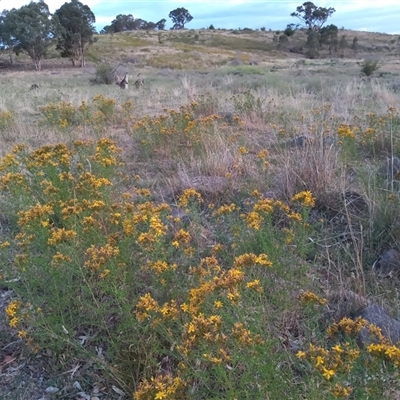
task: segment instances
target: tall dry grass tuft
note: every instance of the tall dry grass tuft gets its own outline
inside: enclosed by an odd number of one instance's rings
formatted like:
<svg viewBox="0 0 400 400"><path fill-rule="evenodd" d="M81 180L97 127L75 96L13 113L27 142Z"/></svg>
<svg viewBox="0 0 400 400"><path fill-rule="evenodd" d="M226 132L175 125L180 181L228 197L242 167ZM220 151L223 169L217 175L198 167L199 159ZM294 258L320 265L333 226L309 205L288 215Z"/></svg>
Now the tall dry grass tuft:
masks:
<svg viewBox="0 0 400 400"><path fill-rule="evenodd" d="M343 188L344 183L340 173L341 169L338 150L334 144L330 145L325 145L321 139L311 140L302 147L287 148L283 149L281 153L277 155L274 161L274 187L287 199L292 198L295 193L304 190L309 190L315 195L318 205L323 207L329 205L332 199L332 192L337 193L338 188Z"/></svg>

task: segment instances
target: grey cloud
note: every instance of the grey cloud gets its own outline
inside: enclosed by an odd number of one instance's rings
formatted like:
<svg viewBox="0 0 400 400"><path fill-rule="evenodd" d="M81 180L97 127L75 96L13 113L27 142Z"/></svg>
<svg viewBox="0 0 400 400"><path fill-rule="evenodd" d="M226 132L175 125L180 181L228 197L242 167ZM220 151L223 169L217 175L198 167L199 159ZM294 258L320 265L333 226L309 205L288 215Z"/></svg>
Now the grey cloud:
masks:
<svg viewBox="0 0 400 400"><path fill-rule="evenodd" d="M156 22L164 17L167 21L167 28L173 25L168 16L169 12L178 7L186 7L194 18L186 27L194 29L207 27L211 24L218 28L259 28L263 26L276 30L285 28L287 24L300 22L297 18L289 16L303 0L297 2L276 1L255 1L249 0L242 3L234 3L226 1L205 1L201 2L195 1L188 1L182 2L164 0L160 1L133 1L127 2L115 1L107 3L101 2L93 6L92 10L97 17L115 15L110 20L108 24L119 14L132 14L137 17L150 21ZM331 1L328 6L334 7L337 11L327 22L349 29L358 30L362 28L377 32L394 32L399 30L398 23L400 16L400 7L389 6L371 9L364 7L360 2L360 10L355 10L338 1ZM100 29L105 25L100 23L95 26ZM344 11L340 11L342 5Z"/></svg>

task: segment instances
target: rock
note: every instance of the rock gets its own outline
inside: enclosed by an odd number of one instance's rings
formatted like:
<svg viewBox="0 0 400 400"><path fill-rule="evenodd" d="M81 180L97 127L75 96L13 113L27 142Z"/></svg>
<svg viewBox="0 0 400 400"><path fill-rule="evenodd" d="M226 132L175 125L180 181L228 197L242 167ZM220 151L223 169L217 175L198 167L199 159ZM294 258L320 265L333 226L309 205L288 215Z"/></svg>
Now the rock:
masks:
<svg viewBox="0 0 400 400"><path fill-rule="evenodd" d="M237 58L233 58L232 60L227 63L227 65L231 66L235 66L242 65L243 63L243 61Z"/></svg>
<svg viewBox="0 0 400 400"><path fill-rule="evenodd" d="M47 393L52 394L57 393L60 389L56 387L52 386L50 386L46 388L45 391Z"/></svg>
<svg viewBox="0 0 400 400"><path fill-rule="evenodd" d="M218 114L220 115L219 116L223 118L224 122L225 122L229 125L232 125L234 122L234 114L230 112L222 112Z"/></svg>
<svg viewBox="0 0 400 400"><path fill-rule="evenodd" d="M366 320L370 323L380 328L383 335L390 340L391 343L394 344L400 342L400 322L393 318L388 315L384 308L376 304L372 304L360 312L357 316L358 316ZM369 344L374 341L367 328L363 328L360 333L359 340L361 347Z"/></svg>
<svg viewBox="0 0 400 400"><path fill-rule="evenodd" d="M366 298L350 290L334 291L327 294L328 303L325 307L325 318L327 322L332 320L337 321L346 318L350 318L355 319L360 317L369 323L380 328L383 336L390 340L391 343L395 344L400 341L400 322L389 315L382 306L373 303ZM370 334L368 328L363 328L359 334L358 341L359 346L363 347L377 340Z"/></svg>
<svg viewBox="0 0 400 400"><path fill-rule="evenodd" d="M315 142L315 138L311 137L313 136L306 135L302 135L295 138L290 141L289 144L290 147L300 147L302 148L307 146L314 142Z"/></svg>
<svg viewBox="0 0 400 400"><path fill-rule="evenodd" d="M400 274L400 253L394 249L390 249L380 256L374 264L373 269L378 275L383 276L392 276Z"/></svg>
<svg viewBox="0 0 400 400"><path fill-rule="evenodd" d="M358 193L354 191L346 191L344 194L344 202L347 209L350 215L354 216L358 216L360 217L364 215L367 215L368 213L369 208L367 203L364 199L363 196Z"/></svg>
<svg viewBox="0 0 400 400"><path fill-rule="evenodd" d="M189 218L189 216L184 209L176 207L178 208L172 208L171 214L173 218L178 218L183 221L187 221Z"/></svg>
<svg viewBox="0 0 400 400"><path fill-rule="evenodd" d="M288 142L288 146L293 147L305 148L306 147L312 145L316 145L321 144L321 139L317 137L309 135L302 135L297 137L296 137ZM325 146L329 147L335 145L336 141L335 137L330 136L326 136L328 137L323 137L322 142L323 146Z"/></svg>
<svg viewBox="0 0 400 400"><path fill-rule="evenodd" d="M350 290L334 290L327 294L328 303L325 307L325 314L329 320L334 320L336 321L346 317L354 318L355 315L359 315L361 311L368 307L369 301L365 297Z"/></svg>

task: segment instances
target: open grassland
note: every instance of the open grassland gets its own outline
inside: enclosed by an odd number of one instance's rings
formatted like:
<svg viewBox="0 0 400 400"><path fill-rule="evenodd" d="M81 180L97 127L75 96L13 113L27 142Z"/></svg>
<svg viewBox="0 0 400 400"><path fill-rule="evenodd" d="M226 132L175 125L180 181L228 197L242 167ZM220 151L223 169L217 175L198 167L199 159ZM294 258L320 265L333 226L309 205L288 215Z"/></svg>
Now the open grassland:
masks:
<svg viewBox="0 0 400 400"><path fill-rule="evenodd" d="M399 167L388 161L400 153L400 61L389 55L382 61L376 77L361 80L359 59L299 60L283 54L276 58L262 38L273 33L252 32L240 35L190 31L183 34L130 33L101 37L93 51L93 59L119 54L114 66L134 78L140 71L146 85L121 91L117 85L91 85L96 65L81 70L48 66L43 72L4 71L0 84L0 244L1 252L0 287L5 297L5 317L0 334L2 366L6 372L1 398L31 398L26 377L17 382L8 365L26 360L36 367L29 379L39 380L38 371L47 364L45 386L59 389L60 398L122 398L125 394L136 399L325 399L347 397L357 399L396 398L399 388L400 348L386 339L377 327L355 317L360 304L350 304L349 297L371 301L385 307L393 317L399 319L398 276L380 277L371 266L385 250L400 248ZM359 347L358 333L367 330L373 343ZM135 61L123 60L132 53ZM40 88L28 90L33 83Z"/></svg>

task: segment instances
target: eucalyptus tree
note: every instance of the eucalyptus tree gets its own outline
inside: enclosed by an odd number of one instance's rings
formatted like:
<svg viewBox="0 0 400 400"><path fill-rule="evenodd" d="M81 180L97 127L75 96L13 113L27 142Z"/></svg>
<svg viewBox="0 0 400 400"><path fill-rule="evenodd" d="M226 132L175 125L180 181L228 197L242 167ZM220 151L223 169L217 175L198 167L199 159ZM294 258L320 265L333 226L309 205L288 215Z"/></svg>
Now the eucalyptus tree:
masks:
<svg viewBox="0 0 400 400"><path fill-rule="evenodd" d="M171 18L174 24L172 28L173 29L175 30L184 29L186 23L189 23L193 18L192 16L187 9L186 9L182 7L172 10L169 14L169 18Z"/></svg>
<svg viewBox="0 0 400 400"><path fill-rule="evenodd" d="M313 2L308 1L304 3L296 8L296 12L291 13L291 16L299 18L306 27L310 30L319 31L326 22L329 17L336 11L334 7L328 7L330 8L316 6Z"/></svg>
<svg viewBox="0 0 400 400"><path fill-rule="evenodd" d="M95 42L94 35L96 31L94 27L95 20L95 16L89 7L76 0L71 0L60 7L54 14L54 21L58 28L57 43L57 50L61 50L61 56L69 58L74 66L75 66L85 67L85 55L89 46Z"/></svg>
<svg viewBox="0 0 400 400"><path fill-rule="evenodd" d="M37 2L32 2L18 9L12 9L7 13L6 18L10 28L12 38L16 40L14 50L17 55L21 52L28 54L32 61L36 71L41 70L41 61L46 54L49 47L53 44L55 36L55 29L48 6L42 1Z"/></svg>
<svg viewBox="0 0 400 400"><path fill-rule="evenodd" d="M10 18L6 18L9 14L9 10L4 10L0 15L0 50L1 50L8 54L9 58L11 64L13 64L13 54L15 50L15 47L18 43L13 33L12 25L10 25Z"/></svg>

